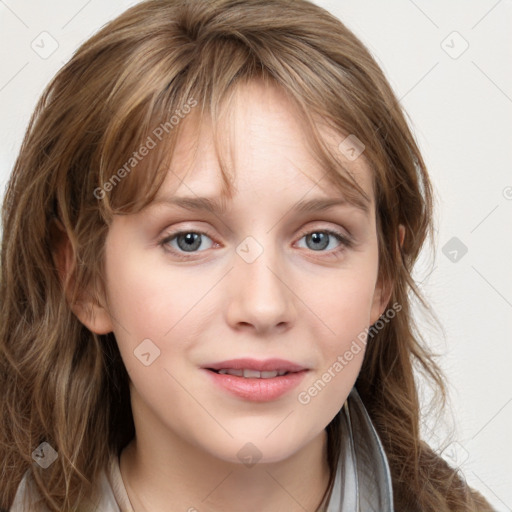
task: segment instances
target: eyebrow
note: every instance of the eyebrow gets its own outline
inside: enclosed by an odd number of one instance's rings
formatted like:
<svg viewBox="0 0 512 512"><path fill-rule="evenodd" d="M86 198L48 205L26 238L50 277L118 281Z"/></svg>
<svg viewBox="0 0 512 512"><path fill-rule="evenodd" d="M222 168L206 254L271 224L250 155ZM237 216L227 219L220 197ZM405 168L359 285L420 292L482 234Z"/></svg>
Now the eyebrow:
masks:
<svg viewBox="0 0 512 512"><path fill-rule="evenodd" d="M154 204L167 204L180 207L192 211L203 211L218 215L226 214L227 206L226 202L215 198L205 197L191 197L176 196L163 198L154 202ZM323 211L338 206L352 206L362 211L364 214L369 215L369 207L367 203L362 200L357 202L349 201L344 198L316 198L308 200L300 200L293 206L291 210L298 213L309 213Z"/></svg>

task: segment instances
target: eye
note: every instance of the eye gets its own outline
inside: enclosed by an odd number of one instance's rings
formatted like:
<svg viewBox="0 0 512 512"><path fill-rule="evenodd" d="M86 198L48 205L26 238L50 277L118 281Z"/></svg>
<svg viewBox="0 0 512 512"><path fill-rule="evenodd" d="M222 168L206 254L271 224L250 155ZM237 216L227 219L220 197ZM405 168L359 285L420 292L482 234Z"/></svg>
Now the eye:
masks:
<svg viewBox="0 0 512 512"><path fill-rule="evenodd" d="M189 231L177 231L167 235L157 244L180 259L187 259L191 257L186 254L192 254L197 252L201 252L212 247L215 243L207 232L199 231L187 230ZM326 252L332 256L336 256L345 249L351 247L353 243L350 237L339 232L327 229L318 229L300 233L300 240L306 239L306 248L314 252ZM338 246L333 248L329 251L325 251L331 244L333 240L338 242ZM208 239L212 243L204 245L204 238ZM198 250L202 246L202 251Z"/></svg>
<svg viewBox="0 0 512 512"><path fill-rule="evenodd" d="M347 248L352 246L352 241L348 236L333 230L324 229L324 230L319 229L317 230L309 231L301 233L301 240L304 238L306 242L306 248L310 249L315 252L322 252L331 245L333 239L338 242L338 246L330 249L334 249L331 254L335 255Z"/></svg>
<svg viewBox="0 0 512 512"><path fill-rule="evenodd" d="M190 231L179 231L168 235L158 243L160 246L176 255L185 259L188 256L183 256L183 253L188 253L201 252L203 251L196 251L202 246L204 246L203 237L209 238L208 239L213 242L206 232L188 230ZM206 249L211 248L211 245L206 247Z"/></svg>

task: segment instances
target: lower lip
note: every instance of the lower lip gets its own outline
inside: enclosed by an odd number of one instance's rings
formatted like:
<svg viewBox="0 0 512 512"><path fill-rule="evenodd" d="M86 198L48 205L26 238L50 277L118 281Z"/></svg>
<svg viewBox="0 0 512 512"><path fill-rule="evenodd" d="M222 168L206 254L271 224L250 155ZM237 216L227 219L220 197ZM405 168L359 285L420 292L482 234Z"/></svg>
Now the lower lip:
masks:
<svg viewBox="0 0 512 512"><path fill-rule="evenodd" d="M302 380L307 370L289 373L285 375L272 378L247 378L226 374L219 374L210 370L205 370L210 376L216 384L232 394L246 400L257 402L265 402L275 400L282 396L296 387Z"/></svg>

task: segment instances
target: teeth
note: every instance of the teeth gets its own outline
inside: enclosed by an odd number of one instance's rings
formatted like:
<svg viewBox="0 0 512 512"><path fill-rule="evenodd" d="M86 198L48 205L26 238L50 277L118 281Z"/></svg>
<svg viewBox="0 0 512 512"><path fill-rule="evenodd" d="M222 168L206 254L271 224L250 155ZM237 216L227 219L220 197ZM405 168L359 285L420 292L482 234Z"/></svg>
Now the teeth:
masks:
<svg viewBox="0 0 512 512"><path fill-rule="evenodd" d="M284 370L282 371L259 371L247 369L222 369L217 371L220 374L227 374L247 378L264 378L262 379L270 378L274 378L278 376L283 376L288 372Z"/></svg>
<svg viewBox="0 0 512 512"><path fill-rule="evenodd" d="M261 372L254 370L243 369L243 376L246 378L261 378Z"/></svg>
<svg viewBox="0 0 512 512"><path fill-rule="evenodd" d="M276 371L262 371L261 374L261 378L274 378L278 376L278 372Z"/></svg>
<svg viewBox="0 0 512 512"><path fill-rule="evenodd" d="M221 374L228 374L241 377L243 376L243 371L242 369L238 370L232 369L222 369L218 371Z"/></svg>

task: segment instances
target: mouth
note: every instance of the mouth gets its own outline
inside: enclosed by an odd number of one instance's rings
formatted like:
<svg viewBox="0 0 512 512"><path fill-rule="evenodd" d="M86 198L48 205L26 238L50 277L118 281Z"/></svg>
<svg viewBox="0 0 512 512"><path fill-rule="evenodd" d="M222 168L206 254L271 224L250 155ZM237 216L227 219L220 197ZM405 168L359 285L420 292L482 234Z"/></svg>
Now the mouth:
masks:
<svg viewBox="0 0 512 512"><path fill-rule="evenodd" d="M252 379L265 379L274 378L286 375L293 372L289 372L285 370L267 371L260 371L248 369L235 369L229 368L217 370L209 368L206 369L222 375L232 375L234 376Z"/></svg>
<svg viewBox="0 0 512 512"><path fill-rule="evenodd" d="M298 364L287 360L275 358L263 360L259 360L250 358L240 358L211 363L202 367L215 372L221 372L248 378L270 378L275 377L274 372L280 375L306 370L307 368Z"/></svg>
<svg viewBox="0 0 512 512"><path fill-rule="evenodd" d="M258 402L266 402L274 400L286 394L298 385L304 376L309 370L301 365L280 359L270 359L263 361L251 359L235 359L206 365L202 367L218 387L230 394L249 401Z"/></svg>

